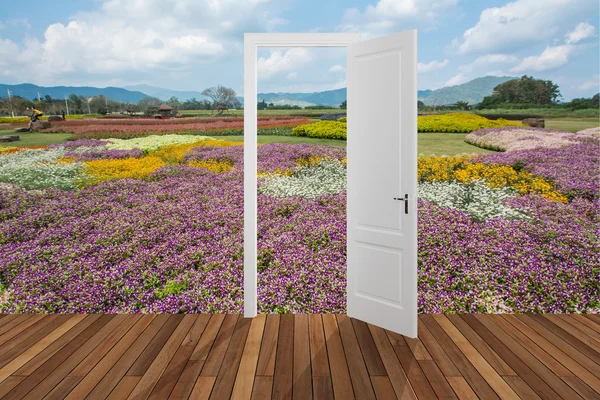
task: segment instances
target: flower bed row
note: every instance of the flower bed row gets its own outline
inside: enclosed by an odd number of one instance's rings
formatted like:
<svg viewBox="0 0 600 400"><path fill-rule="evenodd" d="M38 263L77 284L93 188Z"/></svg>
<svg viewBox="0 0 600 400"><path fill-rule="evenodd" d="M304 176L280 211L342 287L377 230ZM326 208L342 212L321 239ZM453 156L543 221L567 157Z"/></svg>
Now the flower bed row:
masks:
<svg viewBox="0 0 600 400"><path fill-rule="evenodd" d="M232 121L222 120L207 122L169 123L139 124L93 124L73 125L56 124L49 128L42 131L45 132L72 132L79 138L121 138L138 137L135 135L152 132L152 134L163 133L171 134L178 133L220 131L243 130L243 120L236 120ZM294 126L304 124L309 120L301 118L291 118L287 119L264 119L258 120L258 128L270 128Z"/></svg>
<svg viewBox="0 0 600 400"><path fill-rule="evenodd" d="M538 128L501 127L503 128L497 128L483 129L472 132L465 137L465 141L470 144L483 148L498 151L505 151L526 150L540 147L547 148L556 148L580 142L595 137L600 139L600 135L597 130L582 131L577 133Z"/></svg>

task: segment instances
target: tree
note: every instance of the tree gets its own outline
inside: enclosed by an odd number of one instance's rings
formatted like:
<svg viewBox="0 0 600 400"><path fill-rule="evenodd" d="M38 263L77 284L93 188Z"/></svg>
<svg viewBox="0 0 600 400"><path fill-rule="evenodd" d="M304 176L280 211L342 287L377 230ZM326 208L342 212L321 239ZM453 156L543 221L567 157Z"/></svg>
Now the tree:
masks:
<svg viewBox="0 0 600 400"><path fill-rule="evenodd" d="M457 101L455 104L456 108L459 110L469 110L469 103L465 101Z"/></svg>
<svg viewBox="0 0 600 400"><path fill-rule="evenodd" d="M213 107L221 114L226 110L233 107L236 99L236 92L232 89L220 85L205 89L201 94L208 97L213 100Z"/></svg>
<svg viewBox="0 0 600 400"><path fill-rule="evenodd" d="M262 101L257 103L257 110L265 110L267 108L267 104L265 100L263 99Z"/></svg>
<svg viewBox="0 0 600 400"><path fill-rule="evenodd" d="M524 75L523 77L505 82L495 87L491 96L486 96L480 104L479 108L491 108L509 104L531 105L540 106L556 104L558 100L561 96L558 85L549 80L543 80Z"/></svg>
<svg viewBox="0 0 600 400"><path fill-rule="evenodd" d="M344 100L340 105L340 109L346 109L347 107L347 100Z"/></svg>
<svg viewBox="0 0 600 400"><path fill-rule="evenodd" d="M173 108L174 110L178 110L181 108L181 104L178 99L177 97L173 96L165 103L167 104Z"/></svg>
<svg viewBox="0 0 600 400"><path fill-rule="evenodd" d="M158 109L162 103L158 98L152 97L147 97L142 99L138 102L138 104L140 109L146 113L144 114L150 115L154 114L158 112Z"/></svg>
<svg viewBox="0 0 600 400"><path fill-rule="evenodd" d="M417 105L417 109L420 110L424 108L425 107L425 103L424 105L423 101L418 100Z"/></svg>

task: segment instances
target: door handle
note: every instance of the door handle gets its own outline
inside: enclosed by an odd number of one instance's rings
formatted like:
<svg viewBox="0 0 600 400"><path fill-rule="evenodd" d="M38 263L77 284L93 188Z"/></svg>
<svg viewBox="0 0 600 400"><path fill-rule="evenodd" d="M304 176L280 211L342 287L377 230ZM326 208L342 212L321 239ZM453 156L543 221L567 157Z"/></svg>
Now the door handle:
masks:
<svg viewBox="0 0 600 400"><path fill-rule="evenodd" d="M402 201L404 201L405 207L405 214L408 214L409 202L408 194L406 194L405 193L404 198L396 197L392 198L395 200Z"/></svg>

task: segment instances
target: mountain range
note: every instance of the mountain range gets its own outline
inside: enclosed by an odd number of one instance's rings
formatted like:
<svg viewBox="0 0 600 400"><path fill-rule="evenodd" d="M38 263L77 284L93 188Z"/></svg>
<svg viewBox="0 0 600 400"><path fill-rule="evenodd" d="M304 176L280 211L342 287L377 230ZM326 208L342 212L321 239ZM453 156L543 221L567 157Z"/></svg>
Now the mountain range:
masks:
<svg viewBox="0 0 600 400"><path fill-rule="evenodd" d="M26 83L27 84L9 85L0 84L0 96L5 96L8 88L14 96L19 96L30 99L37 98L39 92L41 97L47 95L60 99L73 93L87 97L102 95L117 101L134 103L146 97L156 97L163 101L176 96L181 102L193 98L200 100L207 98L197 91L180 91L145 85L126 86L125 88L111 87L101 88L91 87L65 86L45 87ZM477 104L486 96L491 94L495 86L514 78L506 76L502 77L486 76L458 85L446 87L435 90L419 90L418 99L428 105L438 105L453 104L459 101L466 101L470 104ZM285 104L303 106L318 105L339 106L346 97L346 88L310 93L258 93L258 100L279 105ZM238 98L243 104L243 97Z"/></svg>
<svg viewBox="0 0 600 400"><path fill-rule="evenodd" d="M80 95L86 97L91 97L103 95L113 100L128 103L135 103L144 98L148 97L148 95L139 91L134 91L116 87L110 87L102 88L83 86L57 86L49 87L39 86L28 83L12 85L0 84L0 96L7 96L7 89L11 91L11 96L19 96L31 100L38 97L38 92L42 99L45 95L49 95L55 99L61 99L72 94Z"/></svg>

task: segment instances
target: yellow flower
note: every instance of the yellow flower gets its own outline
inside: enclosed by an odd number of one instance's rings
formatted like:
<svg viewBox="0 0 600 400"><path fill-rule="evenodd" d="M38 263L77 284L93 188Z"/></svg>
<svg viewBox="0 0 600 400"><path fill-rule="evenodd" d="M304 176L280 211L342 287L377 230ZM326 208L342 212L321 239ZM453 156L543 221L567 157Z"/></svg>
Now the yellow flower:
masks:
<svg viewBox="0 0 600 400"><path fill-rule="evenodd" d="M91 183L96 183L118 179L130 178L141 179L149 177L147 176L166 164L160 157L152 156L147 156L142 158L112 159L87 161L85 164L87 174L92 177Z"/></svg>
<svg viewBox="0 0 600 400"><path fill-rule="evenodd" d="M442 157L418 157L418 181L456 181L462 183L467 183L477 180L484 180L489 187L494 188L511 187L520 194L537 193L551 200L563 202L569 202L567 197L555 191L552 183L541 177L535 176L524 170L516 170L510 166L500 165L490 165L476 162L476 157L468 156Z"/></svg>
<svg viewBox="0 0 600 400"><path fill-rule="evenodd" d="M203 160L193 161L187 164L190 166L200 168L204 168L216 173L223 173L229 171L234 167L230 161L222 161L210 159L211 160Z"/></svg>

